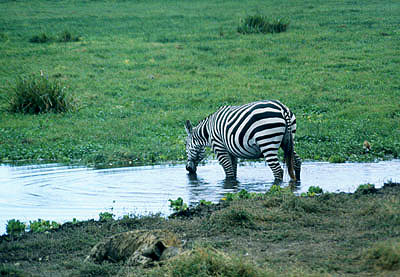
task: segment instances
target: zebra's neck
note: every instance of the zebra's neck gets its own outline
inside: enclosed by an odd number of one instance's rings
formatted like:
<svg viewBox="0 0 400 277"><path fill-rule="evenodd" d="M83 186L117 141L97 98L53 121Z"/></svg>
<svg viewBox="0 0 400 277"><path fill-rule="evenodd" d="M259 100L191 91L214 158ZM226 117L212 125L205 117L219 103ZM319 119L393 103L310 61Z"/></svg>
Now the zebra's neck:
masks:
<svg viewBox="0 0 400 277"><path fill-rule="evenodd" d="M193 130L193 137L195 140L197 145L202 146L209 146L209 136L208 123L209 117L207 117L198 124Z"/></svg>

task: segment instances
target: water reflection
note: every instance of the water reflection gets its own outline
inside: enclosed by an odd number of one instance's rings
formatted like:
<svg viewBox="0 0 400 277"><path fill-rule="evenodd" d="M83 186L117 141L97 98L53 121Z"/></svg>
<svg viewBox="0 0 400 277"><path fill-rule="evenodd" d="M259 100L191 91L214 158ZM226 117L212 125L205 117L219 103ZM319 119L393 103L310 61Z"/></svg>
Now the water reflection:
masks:
<svg viewBox="0 0 400 277"><path fill-rule="evenodd" d="M183 165L146 166L141 167L93 170L85 167L65 166L55 164L28 166L18 166L0 165L0 234L5 231L6 221L13 218L27 222L41 218L62 222L71 220L75 217L79 220L93 218L97 219L100 212L109 211L119 216L130 213L143 214L160 212L166 215L170 213L168 199L176 199L181 196L186 203L193 204L202 199L209 201L216 202L227 192L233 192L243 189L253 192L265 192L273 183L273 176L270 170L263 162L257 163L243 163L238 168L238 179L233 181L224 179L224 172L217 162L211 162L199 167L196 175L188 175ZM350 192L354 191L360 184L371 183L379 187L386 181L399 182L400 160L375 163L356 163L336 164L312 162L304 163L302 169L302 183L290 184L287 175L282 185L290 185L299 193L307 191L309 186L320 186L326 191L333 192L337 191Z"/></svg>

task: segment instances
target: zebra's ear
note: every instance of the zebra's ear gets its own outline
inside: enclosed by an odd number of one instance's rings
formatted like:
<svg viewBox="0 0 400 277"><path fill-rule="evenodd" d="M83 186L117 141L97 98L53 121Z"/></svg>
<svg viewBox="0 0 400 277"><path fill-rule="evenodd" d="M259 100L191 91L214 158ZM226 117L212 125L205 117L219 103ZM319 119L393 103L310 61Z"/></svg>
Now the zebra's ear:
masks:
<svg viewBox="0 0 400 277"><path fill-rule="evenodd" d="M188 135L190 135L192 132L193 128L191 123L188 119L185 124L185 129Z"/></svg>

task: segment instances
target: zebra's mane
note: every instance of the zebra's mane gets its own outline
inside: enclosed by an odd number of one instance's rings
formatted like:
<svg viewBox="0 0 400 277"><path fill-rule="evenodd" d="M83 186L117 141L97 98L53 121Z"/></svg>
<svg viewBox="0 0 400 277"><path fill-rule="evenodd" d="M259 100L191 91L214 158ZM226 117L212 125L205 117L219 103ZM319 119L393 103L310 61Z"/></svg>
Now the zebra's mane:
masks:
<svg viewBox="0 0 400 277"><path fill-rule="evenodd" d="M210 117L222 109L228 107L228 106L229 105L224 105L226 106L222 106L218 108L218 110L210 114L206 117L198 122L196 126L196 127L208 120ZM231 106L229 106L229 107L233 107Z"/></svg>

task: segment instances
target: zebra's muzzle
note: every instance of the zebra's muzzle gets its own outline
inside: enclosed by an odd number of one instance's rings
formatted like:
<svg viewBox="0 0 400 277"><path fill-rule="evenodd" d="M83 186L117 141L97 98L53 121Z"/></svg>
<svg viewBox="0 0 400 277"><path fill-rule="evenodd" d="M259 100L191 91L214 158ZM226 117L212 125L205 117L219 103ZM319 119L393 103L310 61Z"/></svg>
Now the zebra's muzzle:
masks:
<svg viewBox="0 0 400 277"><path fill-rule="evenodd" d="M186 165L186 170L191 174L195 174L196 172L196 168L197 170L195 163L191 161L188 161Z"/></svg>

